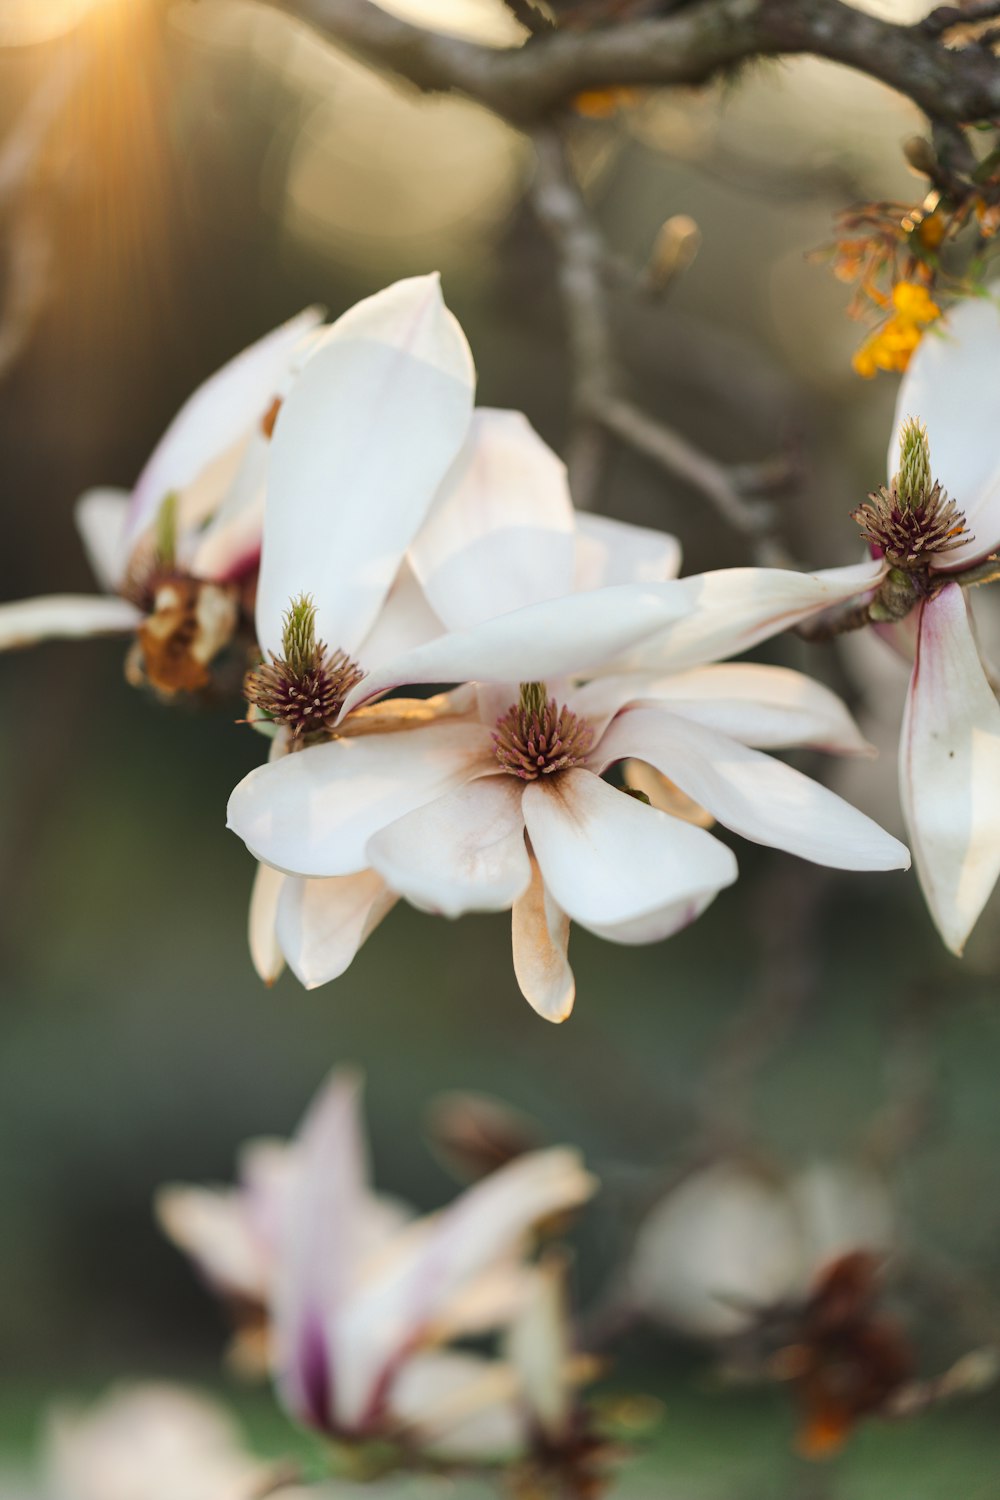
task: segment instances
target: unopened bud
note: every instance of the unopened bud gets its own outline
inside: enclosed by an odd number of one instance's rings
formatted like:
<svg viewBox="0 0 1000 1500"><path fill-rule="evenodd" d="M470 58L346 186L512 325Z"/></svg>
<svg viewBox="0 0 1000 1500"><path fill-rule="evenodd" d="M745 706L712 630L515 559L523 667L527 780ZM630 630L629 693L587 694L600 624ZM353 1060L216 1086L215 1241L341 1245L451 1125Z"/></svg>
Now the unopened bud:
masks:
<svg viewBox="0 0 1000 1500"><path fill-rule="evenodd" d="M656 237L645 272L645 282L649 289L661 292L678 275L687 270L697 255L701 242L701 231L693 218L684 214L677 214L667 219L662 225Z"/></svg>
<svg viewBox="0 0 1000 1500"><path fill-rule="evenodd" d="M904 157L911 168L918 174L934 179L938 171L937 157L930 141L918 134L909 138L903 146Z"/></svg>
<svg viewBox="0 0 1000 1500"><path fill-rule="evenodd" d="M894 482L900 504L904 509L919 505L929 494L932 487L932 480L930 452L926 429L916 418L909 418L904 422L900 437L900 467Z"/></svg>

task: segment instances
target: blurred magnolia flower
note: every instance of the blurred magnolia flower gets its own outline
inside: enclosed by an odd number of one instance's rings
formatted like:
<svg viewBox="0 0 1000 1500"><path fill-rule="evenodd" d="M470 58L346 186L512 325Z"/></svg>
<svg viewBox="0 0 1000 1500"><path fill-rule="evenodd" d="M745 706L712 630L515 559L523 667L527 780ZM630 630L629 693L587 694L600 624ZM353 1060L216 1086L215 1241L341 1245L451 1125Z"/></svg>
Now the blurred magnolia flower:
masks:
<svg viewBox="0 0 1000 1500"><path fill-rule="evenodd" d="M165 695L199 690L210 684L212 663L232 641L245 615L246 595L259 556L265 465L276 405L290 378L296 357L322 317L317 310L308 310L262 339L224 366L189 398L158 443L131 493L109 489L90 490L77 502L76 522L102 595L46 596L0 606L0 650L48 639L114 634L134 637L128 673Z"/></svg>
<svg viewBox="0 0 1000 1500"><path fill-rule="evenodd" d="M639 1229L628 1276L628 1296L640 1312L691 1337L710 1340L729 1338L750 1328L763 1310L787 1299L802 1296L823 1265L852 1250L884 1251L893 1243L893 1210L885 1183L871 1171L847 1163L818 1161L790 1176L773 1175L740 1160L724 1160L691 1174L654 1206Z"/></svg>
<svg viewBox="0 0 1000 1500"><path fill-rule="evenodd" d="M116 1389L88 1410L55 1410L49 1421L43 1456L43 1500L250 1500L266 1491L281 1500L303 1499L306 1490L272 1487L277 1479L274 1467L247 1452L235 1423L216 1402L177 1386L150 1384Z"/></svg>
<svg viewBox="0 0 1000 1500"><path fill-rule="evenodd" d="M586 1202L596 1186L574 1151L561 1148L531 1153L504 1167L440 1212L416 1221L371 1193L356 1078L336 1073L313 1105L289 1151L291 1170L277 1216L256 1243L263 1251L264 1285L271 1324L271 1362L280 1398L295 1420L344 1440L398 1439L450 1457L496 1457L523 1444L523 1427L512 1400L512 1375L507 1366L472 1355L434 1348L460 1335L494 1329L510 1321L532 1282L522 1257L529 1233L538 1223ZM160 1201L161 1217L215 1285L233 1285L232 1235L245 1240L250 1216L246 1197L215 1201L215 1223L203 1216L192 1190L171 1189Z"/></svg>

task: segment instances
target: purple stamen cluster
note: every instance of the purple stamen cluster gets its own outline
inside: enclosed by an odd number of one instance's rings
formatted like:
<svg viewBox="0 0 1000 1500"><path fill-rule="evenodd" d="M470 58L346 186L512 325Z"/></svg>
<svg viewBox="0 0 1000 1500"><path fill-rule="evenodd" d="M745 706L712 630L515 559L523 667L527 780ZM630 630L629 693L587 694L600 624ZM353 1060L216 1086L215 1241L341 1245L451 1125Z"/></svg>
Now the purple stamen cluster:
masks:
<svg viewBox="0 0 1000 1500"><path fill-rule="evenodd" d="M565 707L560 708L555 699L549 699L540 709L514 704L498 719L492 737L496 757L503 771L526 781L532 781L584 763L595 737L592 726Z"/></svg>
<svg viewBox="0 0 1000 1500"><path fill-rule="evenodd" d="M259 708L266 717L288 728L295 740L318 734L331 735L348 692L363 678L363 671L342 651L328 651L320 644L310 664L296 667L286 659L271 655L270 660L247 674L244 683L244 694L248 702Z"/></svg>
<svg viewBox="0 0 1000 1500"><path fill-rule="evenodd" d="M892 565L905 569L919 569L933 557L951 551L972 539L965 522L965 515L936 483L922 499L914 503L905 503L895 484L890 488L883 487L869 495L868 501L851 514L866 540L875 545Z"/></svg>

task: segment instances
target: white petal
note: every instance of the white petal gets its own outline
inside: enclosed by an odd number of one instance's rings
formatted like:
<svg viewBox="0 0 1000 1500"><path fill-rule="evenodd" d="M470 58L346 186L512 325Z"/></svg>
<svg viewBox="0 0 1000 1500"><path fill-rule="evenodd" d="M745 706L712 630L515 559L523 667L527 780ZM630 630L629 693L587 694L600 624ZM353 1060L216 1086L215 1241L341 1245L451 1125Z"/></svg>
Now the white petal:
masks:
<svg viewBox="0 0 1000 1500"><path fill-rule="evenodd" d="M411 547L409 560L435 611L449 629L462 628L520 607L571 592L573 586L574 518L564 466L519 412L481 409L475 413L467 444L447 477L430 514Z"/></svg>
<svg viewBox="0 0 1000 1500"><path fill-rule="evenodd" d="M899 468L899 433L907 417L918 418L927 428L933 474L964 512L974 539L942 558L943 569L964 565L995 548L1000 540L1000 463L995 436L1000 428L1000 309L990 297L961 299L921 341L900 384L888 457L889 480Z"/></svg>
<svg viewBox="0 0 1000 1500"><path fill-rule="evenodd" d="M280 872L264 864L257 864L250 900L248 927L248 939L251 958L256 972L265 984L272 985L280 976L285 963L278 940L276 926L279 899L286 877Z"/></svg>
<svg viewBox="0 0 1000 1500"><path fill-rule="evenodd" d="M650 671L675 671L735 655L834 604L846 601L873 589L886 569L883 561L871 560L859 564L807 574L792 570L748 568L724 569L684 578L663 587L681 590L690 610L658 638L651 639L613 664L615 669Z"/></svg>
<svg viewBox="0 0 1000 1500"><path fill-rule="evenodd" d="M127 562L127 549L125 533L129 499L129 493L123 489L96 488L87 491L77 500L74 512L74 519L95 578L102 590L110 594L117 591L122 581Z"/></svg>
<svg viewBox="0 0 1000 1500"><path fill-rule="evenodd" d="M343 711L348 712L358 703L405 684L483 681L514 683L579 675L659 631L688 610L688 600L678 592L683 584L621 586L541 602L454 632L402 656L374 672L349 695Z"/></svg>
<svg viewBox="0 0 1000 1500"><path fill-rule="evenodd" d="M545 884L558 905L574 920L587 927L604 929L634 920L676 902L698 902L736 879L736 861L730 850L705 831L671 817L608 785L589 770L575 769L561 773L557 778L528 783L523 798L525 822Z"/></svg>
<svg viewBox="0 0 1000 1500"><path fill-rule="evenodd" d="M284 1404L298 1419L322 1426L329 1416L336 1380L325 1328L354 1286L364 1242L367 1205L369 1201L367 1154L360 1109L361 1081L353 1074L338 1071L331 1078L310 1109L296 1137L294 1149L302 1162L291 1189L288 1214L282 1238L273 1306L275 1371Z"/></svg>
<svg viewBox="0 0 1000 1500"><path fill-rule="evenodd" d="M575 980L567 958L570 921L547 892L536 860L531 859L532 878L530 886L514 904L512 911L512 942L514 971L521 993L538 1014L550 1021L561 1022L571 1014L575 996Z"/></svg>
<svg viewBox="0 0 1000 1500"><path fill-rule="evenodd" d="M0 650L22 647L49 639L68 639L113 634L131 633L141 622L144 615L134 606L121 598L86 595L57 595L42 597L0 605Z"/></svg>
<svg viewBox="0 0 1000 1500"><path fill-rule="evenodd" d="M1000 708L984 673L970 625L966 603L959 585L951 584L923 607L917 658L907 700L900 741L900 793L917 871L933 920L949 949L960 954L1000 874Z"/></svg>
<svg viewBox="0 0 1000 1500"><path fill-rule="evenodd" d="M360 646L358 656L365 669L374 670L416 647L441 636L444 632L443 624L431 608L408 563L404 561L373 627Z"/></svg>
<svg viewBox="0 0 1000 1500"><path fill-rule="evenodd" d="M342 976L367 938L395 903L396 897L373 870L364 870L359 874L321 879L285 878L277 915L277 940L290 967L305 988L313 989Z"/></svg>
<svg viewBox="0 0 1000 1500"><path fill-rule="evenodd" d="M507 1353L518 1374L521 1391L536 1428L553 1444L564 1443L569 1436L574 1397L569 1375L571 1361L566 1304L565 1265L561 1258L551 1256L531 1271L530 1290L518 1315L511 1324L507 1339Z"/></svg>
<svg viewBox="0 0 1000 1500"><path fill-rule="evenodd" d="M512 1458L522 1452L528 1440L524 1417L517 1401L514 1371L507 1365L467 1352L422 1353L406 1361L391 1388L391 1414L412 1435L421 1450L452 1461L473 1460L492 1462Z"/></svg>
<svg viewBox="0 0 1000 1500"><path fill-rule="evenodd" d="M369 841L368 854L372 864L392 888L422 910L453 917L469 911L494 911L508 909L527 887L531 877L521 810L521 783L508 775L491 775L465 784L386 826Z"/></svg>
<svg viewBox="0 0 1000 1500"><path fill-rule="evenodd" d="M744 663L710 665L636 684L632 699L663 701L674 712L757 748L805 746L843 754L869 754L874 753L840 698L824 685L801 673L786 668Z"/></svg>
<svg viewBox="0 0 1000 1500"><path fill-rule="evenodd" d="M199 532L192 548L188 566L194 576L221 582L239 578L257 564L261 550L267 470L270 453L270 438L259 428L255 428L244 448L238 469L227 486L222 503Z"/></svg>
<svg viewBox="0 0 1000 1500"><path fill-rule="evenodd" d="M228 823L256 857L289 873L311 876L350 875L368 868L367 841L383 827L494 765L489 731L483 725L429 723L412 730L342 739L296 752L251 772L235 789L229 801Z"/></svg>
<svg viewBox="0 0 1000 1500"><path fill-rule="evenodd" d="M577 537L574 589L582 590L626 583L658 582L676 578L681 566L681 548L677 538L669 534L595 514L581 512L576 517Z"/></svg>
<svg viewBox="0 0 1000 1500"><path fill-rule="evenodd" d="M315 598L319 638L352 653L370 629L396 575L403 556L429 508L439 484L465 440L471 415L474 372L465 337L444 304L436 275L403 280L355 306L334 325L304 367L279 412L272 443L257 610L258 639L265 649L279 649L282 616L292 598L305 592Z"/></svg>
<svg viewBox="0 0 1000 1500"><path fill-rule="evenodd" d="M265 1302L271 1291L271 1260L266 1247L255 1233L239 1190L220 1190L171 1184L157 1191L154 1204L157 1221L168 1237L192 1259L203 1277L216 1292L226 1296L239 1296L250 1302Z"/></svg>
<svg viewBox="0 0 1000 1500"><path fill-rule="evenodd" d="M653 707L638 707L619 714L601 741L597 751L602 767L629 756L648 762L730 829L755 842L777 847L815 862L845 869L870 870L908 868L908 850L879 826L824 787L790 767L713 730Z"/></svg>
<svg viewBox="0 0 1000 1500"><path fill-rule="evenodd" d="M174 418L140 475L134 490L128 522L128 536L133 539L153 521L166 495L188 489L206 468L241 441L264 416L283 379L295 351L307 333L322 320L321 311L310 308L272 332L227 363L194 392Z"/></svg>

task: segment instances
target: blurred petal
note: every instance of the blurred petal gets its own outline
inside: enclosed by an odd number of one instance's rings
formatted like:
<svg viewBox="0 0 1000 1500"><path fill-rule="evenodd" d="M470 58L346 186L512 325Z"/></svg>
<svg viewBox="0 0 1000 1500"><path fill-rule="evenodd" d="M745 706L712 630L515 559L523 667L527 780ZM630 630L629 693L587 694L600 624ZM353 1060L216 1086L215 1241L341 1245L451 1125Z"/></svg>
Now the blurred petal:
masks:
<svg viewBox="0 0 1000 1500"><path fill-rule="evenodd" d="M471 1353L457 1352L419 1354L405 1362L392 1386L392 1413L417 1438L421 1451L454 1461L494 1462L521 1454L528 1439L524 1419L517 1402L514 1372L510 1366Z"/></svg>
<svg viewBox="0 0 1000 1500"><path fill-rule="evenodd" d="M129 493L123 489L95 488L85 492L76 502L74 518L94 576L101 589L109 594L116 593L122 581L128 559L125 532L129 500Z"/></svg>
<svg viewBox="0 0 1000 1500"><path fill-rule="evenodd" d="M171 1240L191 1258L208 1284L220 1295L243 1297L249 1302L264 1302L270 1294L271 1262L265 1246L253 1230L252 1223L244 1208L240 1190L218 1190L169 1184L158 1191L155 1198L155 1213L160 1226Z"/></svg>
<svg viewBox="0 0 1000 1500"><path fill-rule="evenodd" d="M350 965L360 948L395 903L396 895L388 890L380 876L370 869L357 874L325 879L285 878L277 915L277 938L288 964L305 989L313 989L340 977Z"/></svg>
<svg viewBox="0 0 1000 1500"><path fill-rule="evenodd" d="M472 910L491 911L508 909L527 887L531 877L521 810L521 783L505 774L482 777L450 791L383 828L367 844L371 863L393 889L420 909L454 918Z"/></svg>
<svg viewBox="0 0 1000 1500"><path fill-rule="evenodd" d="M690 606L688 615L614 664L616 670L677 671L737 654L836 603L847 601L874 588L885 571L884 562L870 559L860 564L807 574L792 570L751 568L724 569L684 578L666 587L680 590Z"/></svg>
<svg viewBox="0 0 1000 1500"><path fill-rule="evenodd" d="M674 712L756 748L806 746L842 754L872 754L874 748L867 742L841 699L827 687L803 674L786 668L744 663L710 665L635 684L634 699L663 701Z"/></svg>
<svg viewBox="0 0 1000 1500"><path fill-rule="evenodd" d="M584 590L626 583L657 582L677 578L681 563L681 547L677 539L669 534L595 514L580 512L576 519L577 536L574 589Z"/></svg>
<svg viewBox="0 0 1000 1500"><path fill-rule="evenodd" d="M1000 427L1000 309L990 297L965 297L949 310L944 320L921 340L900 383L888 456L888 476L890 481L899 466L899 433L907 417L917 417L927 428L933 475L964 512L974 539L941 558L940 566L947 570L964 566L995 548L1000 541L1000 462L994 437Z"/></svg>
<svg viewBox="0 0 1000 1500"><path fill-rule="evenodd" d="M545 1019L555 1022L564 1021L572 1011L575 995L575 981L567 956L570 922L550 896L545 886L536 860L531 859L531 884L514 904L512 911L512 939L514 971L521 992L530 1005Z"/></svg>
<svg viewBox="0 0 1000 1500"><path fill-rule="evenodd" d="M449 629L462 628L530 604L569 593L573 587L574 519L564 466L518 411L480 410L475 413L467 444L450 472L428 518L410 548L410 562L434 610Z"/></svg>
<svg viewBox="0 0 1000 1500"><path fill-rule="evenodd" d="M244 439L264 416L282 381L296 349L306 334L323 319L320 310L311 307L233 358L194 392L175 417L141 473L134 490L128 520L128 536L132 540L152 522L167 494L187 490L207 467Z"/></svg>
<svg viewBox="0 0 1000 1500"><path fill-rule="evenodd" d="M507 1339L507 1354L517 1373L520 1391L535 1427L554 1445L564 1444L570 1435L574 1397L569 1375L571 1359L565 1289L565 1269L563 1259L550 1256L533 1270L530 1277L530 1290L518 1315L511 1324Z"/></svg>
<svg viewBox="0 0 1000 1500"><path fill-rule="evenodd" d="M23 647L46 639L66 639L132 632L144 618L140 610L123 599L89 595L57 595L42 597L0 605L0 650Z"/></svg>
<svg viewBox="0 0 1000 1500"><path fill-rule="evenodd" d="M221 582L239 578L257 563L260 554L263 523L267 468L270 452L270 439L259 426L252 433L242 454L238 469L226 489L224 499L197 537L188 565L193 576Z"/></svg>
<svg viewBox="0 0 1000 1500"><path fill-rule="evenodd" d="M412 730L342 739L302 750L251 771L230 795L227 823L256 857L289 873L319 877L354 874L368 868L367 843L381 828L495 765L489 731L479 724L429 723Z"/></svg>
<svg viewBox="0 0 1000 1500"><path fill-rule="evenodd" d="M597 747L602 768L628 756L643 760L670 778L680 789L732 830L755 842L777 847L815 862L845 869L872 870L907 868L910 860L906 848L869 819L827 789L788 766L711 729L650 706L627 709L617 717Z"/></svg>
<svg viewBox="0 0 1000 1500"><path fill-rule="evenodd" d="M257 636L264 649L279 649L282 616L293 596L311 594L317 606L317 635L330 646L353 652L369 631L441 481L466 438L472 407L474 371L465 337L444 304L436 275L403 280L356 305L337 321L305 365L279 412L273 436L257 605Z"/></svg>
<svg viewBox="0 0 1000 1500"><path fill-rule="evenodd" d="M676 820L612 787L590 771L573 768L548 781L527 783L523 798L524 815L533 850L549 892L571 919L589 928L605 928L646 916L676 902L693 902L716 893L736 878L736 860L729 849L703 830Z"/></svg>
<svg viewBox="0 0 1000 1500"><path fill-rule="evenodd" d="M923 607L918 652L907 700L900 741L900 792L919 879L937 929L951 951L960 954L1000 874L1000 707L983 671L961 588L951 583Z"/></svg>
<svg viewBox="0 0 1000 1500"><path fill-rule="evenodd" d="M276 925L279 900L286 877L280 872L260 862L256 870L250 900L248 928L248 937L251 959L258 975L267 985L271 985L279 978L285 963L277 938Z"/></svg>
<svg viewBox="0 0 1000 1500"><path fill-rule="evenodd" d="M327 1321L352 1290L363 1248L363 1225L368 1194L367 1154L360 1112L361 1079L351 1073L335 1072L309 1111L294 1144L302 1163L292 1189L273 1303L275 1369L281 1396L288 1409L302 1420L322 1428L329 1423L338 1374L331 1366L331 1353L326 1329Z"/></svg>
<svg viewBox="0 0 1000 1500"><path fill-rule="evenodd" d="M358 703L405 684L486 681L507 683L551 679L583 673L659 631L688 610L688 601L678 593L681 583L616 587L541 602L448 634L397 659L364 679L345 702L345 715Z"/></svg>

